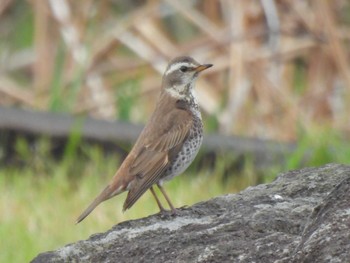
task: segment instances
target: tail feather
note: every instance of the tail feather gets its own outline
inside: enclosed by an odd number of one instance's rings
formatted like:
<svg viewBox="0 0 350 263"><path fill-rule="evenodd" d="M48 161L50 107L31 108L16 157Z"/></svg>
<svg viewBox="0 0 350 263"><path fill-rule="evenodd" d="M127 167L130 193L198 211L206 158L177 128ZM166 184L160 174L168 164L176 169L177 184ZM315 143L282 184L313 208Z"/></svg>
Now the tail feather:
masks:
<svg viewBox="0 0 350 263"><path fill-rule="evenodd" d="M112 190L110 186L108 185L95 199L77 219L76 222L76 224L80 223L83 220L102 202L112 197L111 194L112 194Z"/></svg>

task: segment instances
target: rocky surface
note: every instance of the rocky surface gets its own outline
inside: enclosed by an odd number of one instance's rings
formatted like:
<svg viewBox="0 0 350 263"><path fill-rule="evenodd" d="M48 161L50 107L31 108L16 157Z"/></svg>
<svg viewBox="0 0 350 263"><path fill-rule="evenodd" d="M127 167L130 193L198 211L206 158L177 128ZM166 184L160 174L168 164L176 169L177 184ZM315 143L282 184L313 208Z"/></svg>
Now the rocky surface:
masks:
<svg viewBox="0 0 350 263"><path fill-rule="evenodd" d="M350 256L350 166L330 164L322 167L302 169L281 174L274 182L251 187L239 193L219 197L180 210L176 217L158 214L137 220L120 223L105 233L93 235L87 240L68 245L55 251L46 252L38 255L32 262L38 263L57 262L193 262L277 262L281 263L292 262L349 262Z"/></svg>

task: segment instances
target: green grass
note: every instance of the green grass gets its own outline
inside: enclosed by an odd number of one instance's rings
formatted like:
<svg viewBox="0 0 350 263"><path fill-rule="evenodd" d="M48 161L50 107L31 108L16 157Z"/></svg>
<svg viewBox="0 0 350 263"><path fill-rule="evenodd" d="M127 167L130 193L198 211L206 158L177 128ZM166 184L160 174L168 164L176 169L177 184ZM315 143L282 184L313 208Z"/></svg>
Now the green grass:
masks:
<svg viewBox="0 0 350 263"><path fill-rule="evenodd" d="M300 129L298 139L298 146L294 153L288 157L285 170L289 170L307 166L319 166L324 164L333 162L346 164L350 164L350 143L348 139L338 131L331 127L323 126L314 127L307 129Z"/></svg>
<svg viewBox="0 0 350 263"><path fill-rule="evenodd" d="M0 205L0 227L1 245L0 262L28 262L40 252L56 249L66 244L87 238L93 234L106 231L116 224L123 221L142 217L159 212L151 194L146 192L130 210L122 214L122 206L126 196L125 193L101 204L91 215L78 225L73 224L77 217L103 188L113 175L120 164L118 154L106 154L97 146L88 146L81 143L80 138L73 132L68 142L61 161L53 160L50 156L50 141L44 138L38 141L35 148L29 146L24 139L17 139L16 148L19 166L0 167L0 190L1 194ZM235 170L236 157L232 154L219 155L214 167L205 166L198 171L199 160L195 161L193 166L189 168L187 172L171 181L165 186L176 207L193 204L226 193L233 193L243 189L250 185L273 180L278 172L308 166L316 166L332 162L343 163L350 163L350 143L336 132L329 128L318 128L310 131L300 130L298 149L287 158L286 163L261 171L256 171L253 166L251 158L247 157L244 168L239 171Z"/></svg>
<svg viewBox="0 0 350 263"><path fill-rule="evenodd" d="M91 215L78 225L74 224L76 218L101 190L113 175L120 162L116 155L106 155L97 147L83 147L86 157L82 158L65 159L59 162L43 157L41 152L32 157L28 156L25 144L22 140L18 147L24 157L29 158L24 167L9 167L0 169L0 190L1 194L0 207L1 212L0 221L0 235L2 240L0 258L0 262L28 262L40 252L56 249L68 243L87 238L92 234L105 231L115 224L126 220L139 218L159 212L151 194L146 192L136 204L128 211L122 214L122 206L126 195L122 194L100 205ZM225 193L238 191L239 189L230 181L223 185L220 177L220 169L215 169L219 172L202 170L196 174L186 173L176 178L165 186L169 195L177 207L188 205ZM47 148L45 140L40 147L44 153ZM237 184L242 188L248 185ZM47 162L46 166L41 162Z"/></svg>

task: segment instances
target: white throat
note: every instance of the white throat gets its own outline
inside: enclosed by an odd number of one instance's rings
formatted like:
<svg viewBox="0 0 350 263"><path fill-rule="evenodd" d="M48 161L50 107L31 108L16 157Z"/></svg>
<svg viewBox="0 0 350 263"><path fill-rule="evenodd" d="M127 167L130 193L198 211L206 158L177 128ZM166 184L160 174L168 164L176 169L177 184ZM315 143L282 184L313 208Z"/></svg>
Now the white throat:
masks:
<svg viewBox="0 0 350 263"><path fill-rule="evenodd" d="M185 99L186 97L185 86L173 86L173 87L165 89L168 94L172 97L178 99Z"/></svg>

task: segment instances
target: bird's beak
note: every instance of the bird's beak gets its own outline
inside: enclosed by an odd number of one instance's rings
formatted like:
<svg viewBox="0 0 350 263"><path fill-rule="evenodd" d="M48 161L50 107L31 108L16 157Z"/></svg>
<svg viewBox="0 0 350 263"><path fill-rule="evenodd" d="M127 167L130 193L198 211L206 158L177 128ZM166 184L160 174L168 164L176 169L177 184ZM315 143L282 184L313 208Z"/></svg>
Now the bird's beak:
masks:
<svg viewBox="0 0 350 263"><path fill-rule="evenodd" d="M201 65L195 68L194 71L198 73L204 70L213 66L213 64L205 64Z"/></svg>

